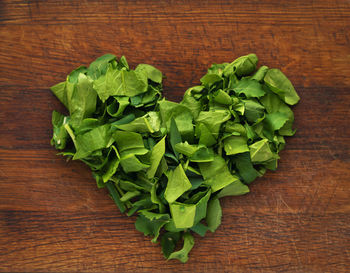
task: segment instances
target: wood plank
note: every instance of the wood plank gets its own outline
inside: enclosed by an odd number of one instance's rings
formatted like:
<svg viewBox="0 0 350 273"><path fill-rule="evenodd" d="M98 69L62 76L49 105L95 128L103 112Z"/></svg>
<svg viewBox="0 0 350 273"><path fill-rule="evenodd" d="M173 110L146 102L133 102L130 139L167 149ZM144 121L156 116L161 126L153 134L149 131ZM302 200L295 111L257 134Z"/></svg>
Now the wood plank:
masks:
<svg viewBox="0 0 350 273"><path fill-rule="evenodd" d="M174 272L347 272L350 267L350 188L350 129L349 125L350 109L350 2L341 0L297 1L170 1L38 1L0 1L0 262L0 272L65 271ZM134 228L135 218L121 215L104 189L98 190L89 170L82 162L67 162L50 146L52 109L64 111L63 107L51 93L48 87L64 79L71 70L82 64L88 65L95 58L108 52L126 56L131 66L144 62L156 65L167 77L164 86L164 94L169 99L179 101L187 88L197 84L211 63L229 62L241 55L254 52L259 56L261 64L281 68L294 84L302 100L295 108L297 135L288 139L276 172L269 172L254 182L248 195L223 199L223 222L217 232L208 234L205 238L195 237L196 243L187 264L163 260L159 246L152 243Z"/></svg>

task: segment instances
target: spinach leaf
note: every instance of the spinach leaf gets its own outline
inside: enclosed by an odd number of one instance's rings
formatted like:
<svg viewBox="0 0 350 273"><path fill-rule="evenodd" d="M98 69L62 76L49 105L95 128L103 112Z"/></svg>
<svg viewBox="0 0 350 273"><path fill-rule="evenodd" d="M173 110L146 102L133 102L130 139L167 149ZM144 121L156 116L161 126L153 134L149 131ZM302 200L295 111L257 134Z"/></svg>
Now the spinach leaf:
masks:
<svg viewBox="0 0 350 273"><path fill-rule="evenodd" d="M124 68L119 70L111 65L110 64L105 75L103 75L94 81L93 85L102 102L106 101L108 97L113 96L125 96L132 97L147 91L148 84L147 83L147 76L142 73L134 71L128 71Z"/></svg>
<svg viewBox="0 0 350 273"><path fill-rule="evenodd" d="M191 232L192 231L196 233L202 237L204 237L207 231L208 231L208 227L203 224L199 222L200 223L198 223L194 226L191 228Z"/></svg>
<svg viewBox="0 0 350 273"><path fill-rule="evenodd" d="M93 152L100 149L109 147L111 143L112 135L109 124L105 124L97 127L86 133L75 136L75 140L76 152L73 159L80 159L89 156Z"/></svg>
<svg viewBox="0 0 350 273"><path fill-rule="evenodd" d="M267 161L273 158L273 154L270 148L269 143L267 139L263 139L261 140L256 142L249 146L250 152L251 161L254 162L262 162Z"/></svg>
<svg viewBox="0 0 350 273"><path fill-rule="evenodd" d="M249 153L247 153L237 154L234 160L238 173L243 179L244 182L248 184L252 182L259 176L260 176L258 171L254 169L253 165L251 161L251 158Z"/></svg>
<svg viewBox="0 0 350 273"><path fill-rule="evenodd" d="M113 60L116 60L116 56L112 54L106 54L98 58L93 62L92 62L87 70L87 76L94 80L98 79L101 75L105 75L109 65Z"/></svg>
<svg viewBox="0 0 350 273"><path fill-rule="evenodd" d="M248 75L254 71L256 67L258 60L257 56L254 54L250 54L248 55L239 57L230 64L227 65L224 70L223 73L226 77L231 76L229 75L234 74L238 76Z"/></svg>
<svg viewBox="0 0 350 273"><path fill-rule="evenodd" d="M209 186L210 186L213 192L215 192L221 189L235 181L240 179L235 176L231 174L224 159L220 156L218 155L214 155L214 159L212 162L198 163L201 173L202 174L204 179L205 179L204 183Z"/></svg>
<svg viewBox="0 0 350 273"><path fill-rule="evenodd" d="M228 196L238 196L243 195L249 192L249 188L239 180L236 180L230 184L222 189L218 194L217 197L220 198Z"/></svg>
<svg viewBox="0 0 350 273"><path fill-rule="evenodd" d="M208 225L208 229L212 232L216 232L214 231L220 226L221 222L222 214L222 210L220 204L220 202L218 198L214 198L209 202L207 210L206 221Z"/></svg>
<svg viewBox="0 0 350 273"><path fill-rule="evenodd" d="M216 138L218 138L219 132L222 124L230 119L231 115L229 111L227 110L217 110L213 111L204 111L200 112L200 113L196 120L196 124L204 124L212 135Z"/></svg>
<svg viewBox="0 0 350 273"><path fill-rule="evenodd" d="M194 245L194 239L192 235L188 232L186 232L183 234L183 238L184 242L183 247L181 250L174 252L169 255L168 259L177 259L184 263L186 263L188 260L188 253L190 252Z"/></svg>
<svg viewBox="0 0 350 273"><path fill-rule="evenodd" d="M115 55L107 54L98 58L87 67L81 66L71 72L64 81L50 88L70 113L66 116L55 111L52 114L53 135L50 143L62 152L58 154L83 162L90 167L98 188L106 188L120 211L128 216L138 214L134 227L146 236L150 236L155 244L159 237L164 258L186 262L194 243L192 232L204 236L209 229L212 233L221 225L222 211L219 199L228 196L238 196L249 192L249 184L269 170L276 170L280 152L286 145L285 136L293 135L294 114L290 106L299 102L299 97L291 83L281 71L262 66L256 71L257 57L254 53L240 57L230 63L213 64L197 85L187 89L181 102L177 103L162 98L162 73L152 65L142 64L132 69L123 55L118 61ZM182 238L183 242L182 250L174 251Z"/></svg>
<svg viewBox="0 0 350 273"><path fill-rule="evenodd" d="M264 81L266 84L270 89L272 91L278 95L284 102L290 105L293 105L297 103L300 99L300 98L296 92L292 84L286 76L278 69L269 69L266 74L264 78Z"/></svg>
<svg viewBox="0 0 350 273"><path fill-rule="evenodd" d="M170 208L171 215L174 222L175 227L178 228L184 229L186 228L190 228L194 225L195 221L196 211L196 205L194 204L188 204L176 202L174 202L169 204Z"/></svg>
<svg viewBox="0 0 350 273"><path fill-rule="evenodd" d="M186 175L181 164L179 164L174 171L170 171L167 186L165 191L164 196L168 203L170 204L172 203L186 191L190 189L192 185Z"/></svg>
<svg viewBox="0 0 350 273"><path fill-rule="evenodd" d="M194 131L192 120L193 118L191 112L188 108L183 105L173 102L163 100L158 103L163 126L167 129L168 133L170 131L170 127L172 119L174 119L177 128L183 140L191 141L193 139Z"/></svg>
<svg viewBox="0 0 350 273"><path fill-rule="evenodd" d="M146 74L147 78L156 83L161 83L162 81L162 75L161 71L150 65L146 64L140 64L136 67L135 71L137 72L141 72L145 74Z"/></svg>
<svg viewBox="0 0 350 273"><path fill-rule="evenodd" d="M148 179L149 178L153 178L155 174L164 155L165 151L165 137L163 137L153 148L151 152L151 157L150 159L151 163L150 167L147 172Z"/></svg>
<svg viewBox="0 0 350 273"><path fill-rule="evenodd" d="M162 251L165 258L169 258L170 254L173 252L174 252L177 242L180 240L181 236L180 232L167 232L162 236L161 241Z"/></svg>
<svg viewBox="0 0 350 273"><path fill-rule="evenodd" d="M68 133L65 128L64 126L69 120L69 118L68 118L56 111L53 111L52 116L53 131L53 135L51 141L51 145L54 145L56 149L63 149L66 147L66 143L68 138Z"/></svg>
<svg viewBox="0 0 350 273"><path fill-rule="evenodd" d="M247 140L245 137L237 136L230 136L224 140L224 148L227 156L228 155L232 155L242 153L249 151L249 149L247 145Z"/></svg>
<svg viewBox="0 0 350 273"><path fill-rule="evenodd" d="M167 214L159 215L161 216L157 218L155 217L151 218L147 217L143 214L140 214L137 219L135 223L135 228L146 236L151 235L149 236L153 236L152 242L156 242L159 235L160 229L169 221L169 217Z"/></svg>
<svg viewBox="0 0 350 273"><path fill-rule="evenodd" d="M182 142L182 138L180 133L178 129L175 121L173 117L171 120L170 129L170 133L169 131L170 137L169 135L170 141L169 139L170 145L177 159L179 158L179 154L176 150L176 144Z"/></svg>
<svg viewBox="0 0 350 273"><path fill-rule="evenodd" d="M246 78L245 78L240 81L237 84L234 88L234 90L238 95L243 94L244 94L246 98L250 98L254 97L258 98L264 96L265 92L262 87L262 86L258 81Z"/></svg>

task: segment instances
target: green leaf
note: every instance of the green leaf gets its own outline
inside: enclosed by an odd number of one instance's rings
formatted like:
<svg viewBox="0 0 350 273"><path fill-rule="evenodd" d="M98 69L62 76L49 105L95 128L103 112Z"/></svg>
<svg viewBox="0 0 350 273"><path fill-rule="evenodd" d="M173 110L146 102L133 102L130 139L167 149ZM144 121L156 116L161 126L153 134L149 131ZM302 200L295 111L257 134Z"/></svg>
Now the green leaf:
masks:
<svg viewBox="0 0 350 273"><path fill-rule="evenodd" d="M194 119L196 119L202 109L202 105L201 101L196 100L193 96L192 91L196 89L196 87L191 87L193 88L190 88L186 91L180 104L188 108L190 111ZM203 88L201 85L200 88Z"/></svg>
<svg viewBox="0 0 350 273"><path fill-rule="evenodd" d="M231 63L226 66L223 72L223 74L227 77L233 74L234 74L240 77L245 75L249 75L251 73L256 69L256 65L258 61L257 55L253 54L247 54L249 55L239 57Z"/></svg>
<svg viewBox="0 0 350 273"><path fill-rule="evenodd" d="M230 136L224 140L224 148L227 156L228 155L232 155L242 153L249 151L249 149L247 145L247 140L245 137L237 136Z"/></svg>
<svg viewBox="0 0 350 273"><path fill-rule="evenodd" d="M78 78L81 73L86 75L87 69L85 66L81 66L79 67L78 68L74 70L68 75L67 80L72 83L76 83L78 82Z"/></svg>
<svg viewBox="0 0 350 273"><path fill-rule="evenodd" d="M143 143L142 135L134 132L117 131L113 134L113 138L115 139L118 150L121 154L122 155L126 152L129 154L142 155L146 154L148 151L144 146L144 141Z"/></svg>
<svg viewBox="0 0 350 273"><path fill-rule="evenodd" d="M164 205L161 200L161 198L157 196L158 182L158 181L152 185L151 194L151 199L152 203L157 204L159 207L159 211L160 213L164 213L166 209Z"/></svg>
<svg viewBox="0 0 350 273"><path fill-rule="evenodd" d="M171 215L174 222L175 227L178 228L191 228L194 224L194 222L196 214L196 205L194 204L187 204L176 202L169 204Z"/></svg>
<svg viewBox="0 0 350 273"><path fill-rule="evenodd" d="M152 221L155 220L159 220L161 219L165 220L169 220L170 218L169 214L156 213L146 210L140 210L139 213L146 217L148 219Z"/></svg>
<svg viewBox="0 0 350 273"><path fill-rule="evenodd" d="M217 138L220 130L221 125L225 122L230 119L231 115L229 111L227 110L217 110L213 111L201 111L196 121L197 124L204 124L215 138Z"/></svg>
<svg viewBox="0 0 350 273"><path fill-rule="evenodd" d="M249 193L249 189L247 185L243 184L240 180L237 180L225 187L218 193L217 197L220 198L228 196L238 196L243 195L247 193Z"/></svg>
<svg viewBox="0 0 350 273"><path fill-rule="evenodd" d="M225 124L225 129L224 127L225 132L229 133L233 135L240 136L246 136L247 134L245 127L239 123L234 122L230 121L227 121Z"/></svg>
<svg viewBox="0 0 350 273"><path fill-rule="evenodd" d="M249 100L244 100L245 111L244 115L246 118L248 122L256 122L261 118L264 116L264 112L265 108L259 103L257 101Z"/></svg>
<svg viewBox="0 0 350 273"><path fill-rule="evenodd" d="M194 245L194 239L192 235L188 232L187 232L183 234L183 236L184 244L182 249L178 251L174 252L169 255L168 259L177 259L183 263L186 263L188 260L188 253L190 252Z"/></svg>
<svg viewBox="0 0 350 273"><path fill-rule="evenodd" d="M243 178L244 182L248 184L252 182L259 176L259 172L255 170L251 161L250 154L251 153L243 153L235 156L234 161L238 170L239 175Z"/></svg>
<svg viewBox="0 0 350 273"><path fill-rule="evenodd" d="M125 202L141 194L139 191L129 191L127 192L119 199L123 202Z"/></svg>
<svg viewBox="0 0 350 273"><path fill-rule="evenodd" d="M170 145L177 159L179 158L179 154L176 150L175 148L176 144L182 142L182 140L180 132L179 132L175 121L173 117L171 120L170 129L170 134L169 139Z"/></svg>
<svg viewBox="0 0 350 273"><path fill-rule="evenodd" d="M201 123L199 123L199 124L196 128L196 135L198 139L199 137L199 144L204 146L209 147L215 144L216 144L216 140L209 130L205 124Z"/></svg>
<svg viewBox="0 0 350 273"><path fill-rule="evenodd" d="M120 125L116 125L115 127L121 130L130 131L130 132L147 133L154 133L159 131L160 129L160 120L159 116L157 112L149 111L151 112L149 112L143 116L135 119L129 123L124 124Z"/></svg>
<svg viewBox="0 0 350 273"><path fill-rule="evenodd" d="M118 208L128 216L139 213L134 226L146 236L151 236L154 243L161 237L162 252L166 258L186 262L194 241L190 231L204 236L208 230L215 231L221 223L222 211L219 199L226 196L239 196L249 192L248 184L269 170L276 170L280 153L286 143L284 136L293 136L294 113L287 104L295 104L299 98L289 80L278 70L262 66L255 72L258 59L254 53L240 57L230 63L213 64L201 79L201 84L187 89L181 102L177 103L162 99L162 73L152 65L140 64L133 71L123 55L118 61L114 55L108 54L94 60L88 68L81 66L71 72L65 81L53 86L51 90L69 111L68 117L54 111L52 115L53 134L51 142L68 159L79 159L90 167L99 189L106 187ZM184 241L183 249L176 251L176 245L182 237Z"/></svg>
<svg viewBox="0 0 350 273"><path fill-rule="evenodd" d="M264 120L269 129L273 131L281 129L286 122L287 122L289 118L288 117L285 113L279 112L273 112L275 113L268 114L265 116L265 120Z"/></svg>
<svg viewBox="0 0 350 273"><path fill-rule="evenodd" d="M153 236L152 242L155 243L157 240L159 235L160 229L170 220L168 219L162 215L160 219L153 218L152 220L148 219L145 215L141 214L137 217L137 219L135 223L135 228L146 236Z"/></svg>
<svg viewBox="0 0 350 273"><path fill-rule="evenodd" d="M166 232L166 233L162 235L161 240L162 251L165 258L168 258L172 252L174 252L177 242L179 241L181 237L181 233L179 232Z"/></svg>
<svg viewBox="0 0 350 273"><path fill-rule="evenodd" d="M119 70L112 67L114 66L109 65L106 74L100 77L94 81L93 86L103 103L110 96L125 96L132 97L147 91L148 84L147 83L147 77L143 73L134 71L133 70L129 71L125 69Z"/></svg>
<svg viewBox="0 0 350 273"><path fill-rule="evenodd" d="M51 90L64 106L68 109L68 103L66 93L66 82L62 82L55 85L50 88Z"/></svg>
<svg viewBox="0 0 350 273"><path fill-rule="evenodd" d="M78 127L74 129L75 134L80 135L92 130L93 129L101 125L101 123L98 119L92 118L85 118L87 119L83 119Z"/></svg>
<svg viewBox="0 0 350 273"><path fill-rule="evenodd" d="M116 172L119 165L120 159L120 158L119 154L117 150L113 145L111 150L115 152L113 153L109 153L107 159L108 157L108 162L104 165L103 170L102 178L104 182L107 182ZM115 156L114 157L111 155L115 154Z"/></svg>
<svg viewBox="0 0 350 273"><path fill-rule="evenodd" d="M113 182L109 182L107 183L106 184L107 188L112 197L112 198L119 209L122 213L125 212L125 206L120 200L119 194L118 193Z"/></svg>
<svg viewBox="0 0 350 273"><path fill-rule="evenodd" d="M208 74L207 74L200 79L201 83L207 88L210 89L215 83L222 82L223 80L223 78L216 74L210 74L212 73Z"/></svg>
<svg viewBox="0 0 350 273"><path fill-rule="evenodd" d="M68 118L58 112L54 111L53 110L52 115L53 135L51 141L51 145L54 145L56 149L63 149L66 147L66 143L68 138L68 133L65 128L66 127L63 126L69 122L69 118Z"/></svg>
<svg viewBox="0 0 350 273"><path fill-rule="evenodd" d="M190 182L185 173L181 164L179 164L176 168L175 170L170 172L167 186L165 192L164 196L168 203L172 203L186 191L190 189L192 186Z"/></svg>
<svg viewBox="0 0 350 273"><path fill-rule="evenodd" d="M136 172L137 172L148 169L150 166L150 165L142 163L136 155L135 155L132 150L131 152L125 153L121 156L120 163L125 173Z"/></svg>
<svg viewBox="0 0 350 273"><path fill-rule="evenodd" d="M270 160L272 157L273 159L273 154L270 148L269 143L267 139L263 139L261 140L256 142L249 146L250 152L251 161L254 163L264 162Z"/></svg>
<svg viewBox="0 0 350 273"><path fill-rule="evenodd" d="M264 81L266 84L270 89L272 91L278 95L284 102L290 105L293 105L297 103L300 99L300 98L296 92L292 84L286 76L278 69L269 69L264 78Z"/></svg>
<svg viewBox="0 0 350 273"><path fill-rule="evenodd" d="M213 99L216 102L220 104L227 105L231 105L232 103L232 99L228 93L220 89L212 93Z"/></svg>
<svg viewBox="0 0 350 273"><path fill-rule="evenodd" d="M200 223L198 223L190 229L192 231L196 233L202 237L204 237L207 231L208 231L208 227L199 222Z"/></svg>
<svg viewBox="0 0 350 273"><path fill-rule="evenodd" d="M187 142L182 143L181 141L181 143L177 143L175 146L175 150L179 153L186 155L189 159L190 161L195 162L208 162L213 161L214 157L214 153L213 150L208 148L203 145L192 145Z"/></svg>
<svg viewBox="0 0 350 273"><path fill-rule="evenodd" d="M212 74L216 74L220 76L222 76L222 74L225 68L228 64L229 63L224 63L222 64L212 64L210 68L208 69L208 73Z"/></svg>
<svg viewBox="0 0 350 273"><path fill-rule="evenodd" d="M194 131L192 121L193 117L189 109L183 105L173 102L163 100L158 103L163 126L167 129L168 133L170 130L171 120L174 119L178 130L183 140L191 141L193 139Z"/></svg>
<svg viewBox="0 0 350 273"><path fill-rule="evenodd" d="M276 112L283 113L288 119L283 126L279 130L279 134L287 136L291 136L296 132L292 128L294 120L294 115L292 111L277 95L272 92L268 90L267 89L266 95L260 100L266 109L269 114L276 113Z"/></svg>
<svg viewBox="0 0 350 273"><path fill-rule="evenodd" d="M96 96L97 98L96 92L92 89L92 84L85 75L81 73L78 77L78 81L74 88L74 90L71 96L68 101L68 103L70 114L70 124L74 127L78 127L84 118L90 117L94 113L96 109Z"/></svg>
<svg viewBox="0 0 350 273"><path fill-rule="evenodd" d="M107 111L110 116L114 117L118 117L122 115L125 109L129 104L129 98L127 97L115 97L115 99L112 103L107 106Z"/></svg>
<svg viewBox="0 0 350 273"><path fill-rule="evenodd" d="M267 66L261 66L258 70L251 78L251 80L255 80L259 82L263 82L263 80L266 74L269 69Z"/></svg>
<svg viewBox="0 0 350 273"><path fill-rule="evenodd" d="M112 134L110 130L110 124L105 124L107 125L102 125L97 127L86 133L76 136L75 139L76 152L73 158L75 160L83 158L89 156L93 152L103 148L107 148L111 144Z"/></svg>
<svg viewBox="0 0 350 273"><path fill-rule="evenodd" d="M161 71L150 65L146 64L140 64L136 67L135 71L137 72L141 72L146 74L147 78L154 82L159 83L163 82L162 81L162 75Z"/></svg>
<svg viewBox="0 0 350 273"><path fill-rule="evenodd" d="M199 163L198 162L199 167L204 179L205 179L204 183L209 186L211 187L213 193L221 189L235 181L239 180L237 177L231 174L224 159L220 156L215 154L213 162Z"/></svg>
<svg viewBox="0 0 350 273"><path fill-rule="evenodd" d="M208 224L208 228L211 232L215 232L216 229L220 226L221 222L222 214L222 210L220 204L220 202L218 198L212 198L208 204L206 219L206 223Z"/></svg>
<svg viewBox="0 0 350 273"><path fill-rule="evenodd" d="M246 78L238 82L238 83L234 88L234 90L238 95L243 94L248 98L252 98L253 97L257 98L261 97L265 95L265 91L263 90L262 86L258 81Z"/></svg>
<svg viewBox="0 0 350 273"><path fill-rule="evenodd" d="M93 62L90 65L87 71L87 75L91 78L95 80L99 78L102 75L106 74L107 69L110 62L114 60L116 60L116 56L112 54L106 54L98 58Z"/></svg>
<svg viewBox="0 0 350 273"><path fill-rule="evenodd" d="M125 56L122 56L119 61L117 65L117 68L120 70L124 68L126 68L126 70L129 70L129 66Z"/></svg>
<svg viewBox="0 0 350 273"><path fill-rule="evenodd" d="M207 211L207 204L211 195L211 190L209 189L205 195L196 203L196 210L194 222L197 226L197 223L201 220L206 217Z"/></svg>
<svg viewBox="0 0 350 273"><path fill-rule="evenodd" d="M164 155L165 151L165 138L167 137L163 137L153 148L151 152L151 165L147 172L147 174L148 178L153 178Z"/></svg>
<svg viewBox="0 0 350 273"><path fill-rule="evenodd" d="M173 232L180 232L185 230L187 228L176 228L173 218L171 218L169 222L170 223L167 223L164 227L166 231Z"/></svg>

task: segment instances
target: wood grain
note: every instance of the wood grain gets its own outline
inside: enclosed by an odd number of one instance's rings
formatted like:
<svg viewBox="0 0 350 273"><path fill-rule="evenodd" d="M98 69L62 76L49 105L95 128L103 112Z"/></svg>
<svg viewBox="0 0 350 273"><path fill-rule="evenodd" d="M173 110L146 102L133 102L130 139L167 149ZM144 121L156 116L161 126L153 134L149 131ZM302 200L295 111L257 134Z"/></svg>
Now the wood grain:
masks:
<svg viewBox="0 0 350 273"><path fill-rule="evenodd" d="M73 1L0 1L0 264L0 272L22 272L45 271L55 272L80 271L159 272L349 272L350 264L350 154L350 91L350 1L276 1ZM187 264L164 260L158 247L134 229L134 218L121 215L104 190L98 190L88 168L79 162L65 162L49 144L51 133L51 110L63 108L47 87L65 79L66 74L79 65L87 63L107 52L126 56L131 66L144 62L155 65L166 74L165 97L178 101L187 88L198 83L200 78L211 63L228 62L241 55L254 52L259 56L261 64L281 68L296 86L302 100L294 109L298 131L295 137L288 139L287 148L282 152L278 171L268 173L252 185L250 194L235 198L226 198L223 202L223 224L216 232L203 238L196 237L196 243Z"/></svg>

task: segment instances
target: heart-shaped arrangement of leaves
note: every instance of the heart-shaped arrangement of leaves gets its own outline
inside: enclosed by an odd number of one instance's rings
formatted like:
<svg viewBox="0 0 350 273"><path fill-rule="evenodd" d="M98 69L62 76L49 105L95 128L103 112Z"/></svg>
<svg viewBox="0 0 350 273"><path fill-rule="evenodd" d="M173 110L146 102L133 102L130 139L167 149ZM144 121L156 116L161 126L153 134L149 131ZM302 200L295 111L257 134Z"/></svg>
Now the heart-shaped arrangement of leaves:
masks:
<svg viewBox="0 0 350 273"><path fill-rule="evenodd" d="M118 60L114 55L108 54L97 59L87 68L83 66L71 72L65 81L51 87L53 92L69 111L68 117L55 111L52 115L53 133L51 144L64 152L59 153L75 160L81 160L90 167L99 188L106 187L120 211L130 216L137 213L136 229L152 237L152 242L160 241L164 256L168 259L177 259L185 263L194 244L192 231L203 237L207 231L215 232L221 222L222 212L219 199L223 197L241 195L249 192L248 184L265 173L266 169L275 170L277 166L278 154L285 146L284 136L291 136L296 132L291 128L295 117L289 106L297 103L300 99L291 83L281 71L263 66L256 71L257 58L255 54L240 57L231 63L213 64L200 80L201 84L187 89L180 104L162 98L162 73L152 65L142 64L131 70L124 56ZM181 250L175 250L179 242Z"/></svg>

